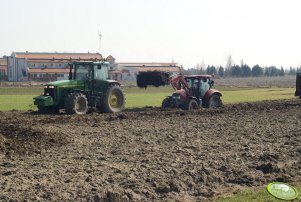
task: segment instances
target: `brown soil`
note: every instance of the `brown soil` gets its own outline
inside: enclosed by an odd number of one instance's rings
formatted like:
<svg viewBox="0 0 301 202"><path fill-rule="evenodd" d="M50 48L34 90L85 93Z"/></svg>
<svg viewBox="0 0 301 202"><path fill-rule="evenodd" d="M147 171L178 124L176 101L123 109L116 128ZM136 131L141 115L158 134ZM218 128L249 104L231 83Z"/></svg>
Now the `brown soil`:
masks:
<svg viewBox="0 0 301 202"><path fill-rule="evenodd" d="M83 116L55 115L39 115L33 112L0 112L0 201L19 200L86 201L100 201L104 200L119 201L129 201L170 200L186 201L205 200L226 193L230 193L239 188L265 186L269 181L301 182L301 113L301 100L275 101L229 105L217 110L203 109L191 112L177 110L161 110L157 108L150 108L129 110L121 114L105 114L91 113Z"/></svg>

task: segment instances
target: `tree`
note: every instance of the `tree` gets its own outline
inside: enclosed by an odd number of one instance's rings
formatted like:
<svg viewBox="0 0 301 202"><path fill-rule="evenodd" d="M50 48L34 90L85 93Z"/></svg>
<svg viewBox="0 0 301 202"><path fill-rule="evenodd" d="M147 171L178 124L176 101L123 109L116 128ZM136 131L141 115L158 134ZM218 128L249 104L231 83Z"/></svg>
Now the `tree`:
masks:
<svg viewBox="0 0 301 202"><path fill-rule="evenodd" d="M278 70L275 66L271 66L270 69L270 76L278 76Z"/></svg>
<svg viewBox="0 0 301 202"><path fill-rule="evenodd" d="M245 77L250 77L252 74L251 68L246 64L244 64L241 66L242 76Z"/></svg>
<svg viewBox="0 0 301 202"><path fill-rule="evenodd" d="M291 75L296 75L296 69L291 67L290 68L288 74Z"/></svg>
<svg viewBox="0 0 301 202"><path fill-rule="evenodd" d="M231 68L231 72L230 70L231 74L231 76L238 77L240 77L242 75L242 71L240 67L241 66L235 65Z"/></svg>
<svg viewBox="0 0 301 202"><path fill-rule="evenodd" d="M231 68L233 63L232 57L230 54L228 55L226 61L227 59L226 64L226 68L230 69Z"/></svg>
<svg viewBox="0 0 301 202"><path fill-rule="evenodd" d="M225 76L231 76L231 70L233 62L232 57L230 54L226 56L226 61L225 72Z"/></svg>
<svg viewBox="0 0 301 202"><path fill-rule="evenodd" d="M218 74L220 77L224 77L225 76L225 72L223 67L221 65L218 70Z"/></svg>
<svg viewBox="0 0 301 202"><path fill-rule="evenodd" d="M270 75L270 69L267 67L265 67L264 70L264 76L269 77Z"/></svg>
<svg viewBox="0 0 301 202"><path fill-rule="evenodd" d="M263 68L258 65L254 65L256 66L253 66L252 71L252 76L257 77L264 75L263 74Z"/></svg>
<svg viewBox="0 0 301 202"><path fill-rule="evenodd" d="M208 65L206 73L208 74L212 74L216 75L217 74L217 70L216 70L215 66L210 66Z"/></svg>
<svg viewBox="0 0 301 202"><path fill-rule="evenodd" d="M285 74L283 67L281 67L280 71L279 76L284 76Z"/></svg>

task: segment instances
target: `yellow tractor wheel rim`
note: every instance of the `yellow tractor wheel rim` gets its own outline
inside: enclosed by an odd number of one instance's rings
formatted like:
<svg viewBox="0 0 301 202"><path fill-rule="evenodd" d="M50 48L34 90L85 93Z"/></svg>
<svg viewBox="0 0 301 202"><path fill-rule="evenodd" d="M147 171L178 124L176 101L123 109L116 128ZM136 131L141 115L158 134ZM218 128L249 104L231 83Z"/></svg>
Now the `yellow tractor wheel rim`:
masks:
<svg viewBox="0 0 301 202"><path fill-rule="evenodd" d="M110 96L109 101L111 107L118 107L118 95L116 93L112 93Z"/></svg>

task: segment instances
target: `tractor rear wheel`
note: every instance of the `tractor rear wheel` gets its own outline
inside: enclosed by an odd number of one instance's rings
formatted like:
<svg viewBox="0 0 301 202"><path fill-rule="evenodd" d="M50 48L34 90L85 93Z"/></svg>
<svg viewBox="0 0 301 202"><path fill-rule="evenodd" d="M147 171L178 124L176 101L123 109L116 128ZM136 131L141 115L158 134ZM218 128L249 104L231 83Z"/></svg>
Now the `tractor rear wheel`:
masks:
<svg viewBox="0 0 301 202"><path fill-rule="evenodd" d="M113 85L114 86L110 86L105 93L100 108L101 111L107 113L116 113L120 112L124 109L125 105L125 98L124 94L122 90L119 86Z"/></svg>
<svg viewBox="0 0 301 202"><path fill-rule="evenodd" d="M169 102L171 102L171 98L170 97L166 97L162 102L162 103L161 107L164 108L170 108L171 107L171 103Z"/></svg>
<svg viewBox="0 0 301 202"><path fill-rule="evenodd" d="M76 93L71 93L66 96L65 103L65 110L67 114L78 114L83 115L81 114L86 114L88 110L88 104L87 97L82 93L78 93L78 92Z"/></svg>
<svg viewBox="0 0 301 202"><path fill-rule="evenodd" d="M183 107L184 110L192 110L200 108L199 107L197 101L193 99L188 99L185 103Z"/></svg>
<svg viewBox="0 0 301 202"><path fill-rule="evenodd" d="M220 107L222 106L222 102L220 96L217 94L213 94L210 98L208 104L208 108L215 108Z"/></svg>

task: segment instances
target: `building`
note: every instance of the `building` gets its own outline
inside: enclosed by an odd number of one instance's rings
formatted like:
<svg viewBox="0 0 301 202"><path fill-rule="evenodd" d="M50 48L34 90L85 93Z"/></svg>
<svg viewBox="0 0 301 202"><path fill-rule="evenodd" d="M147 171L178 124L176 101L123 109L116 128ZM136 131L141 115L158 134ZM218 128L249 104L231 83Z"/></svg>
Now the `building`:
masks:
<svg viewBox="0 0 301 202"><path fill-rule="evenodd" d="M46 82L60 80L67 80L69 76L69 68L64 68L60 69L56 68L49 69L51 68L45 69L32 68L28 70L28 80L31 81L35 81Z"/></svg>
<svg viewBox="0 0 301 202"><path fill-rule="evenodd" d="M104 59L101 54L97 53L64 53L30 52L13 52L10 57L7 58L6 66L8 78L9 81L41 81L45 82L59 80L68 79L69 73L69 63L74 61L89 60L102 60ZM146 71L163 71L176 73L180 73L180 68L177 64L173 62L169 63L164 63L144 62L146 63L130 62L131 63L125 62L117 63L113 56L109 55L105 60L109 63L110 67L109 78L114 79L120 81L136 81L136 77L139 72Z"/></svg>
<svg viewBox="0 0 301 202"><path fill-rule="evenodd" d="M5 56L2 58L0 58L0 80L5 80L7 76L7 65L8 67L7 62L7 57Z"/></svg>
<svg viewBox="0 0 301 202"><path fill-rule="evenodd" d="M26 52L13 52L9 58L8 56L8 81L26 81L30 80L43 81L48 81L64 79L68 78L69 71L68 68L68 63L75 61L86 60L103 60L102 55L98 53L48 53Z"/></svg>

